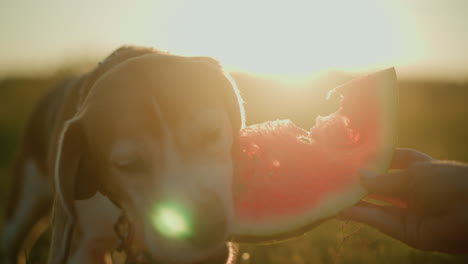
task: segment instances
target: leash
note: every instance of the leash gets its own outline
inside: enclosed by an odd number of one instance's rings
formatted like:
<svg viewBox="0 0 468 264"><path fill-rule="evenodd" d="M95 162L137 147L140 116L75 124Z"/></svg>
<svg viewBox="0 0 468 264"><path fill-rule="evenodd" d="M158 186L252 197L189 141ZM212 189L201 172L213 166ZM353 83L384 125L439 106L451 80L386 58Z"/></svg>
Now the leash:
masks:
<svg viewBox="0 0 468 264"><path fill-rule="evenodd" d="M128 219L124 213L122 213L117 221L114 225L114 231L117 236L119 241L117 246L116 251L125 253L126 257L126 264L148 264L155 263L147 253L136 250L132 245L134 238L134 233L135 233L133 225Z"/></svg>

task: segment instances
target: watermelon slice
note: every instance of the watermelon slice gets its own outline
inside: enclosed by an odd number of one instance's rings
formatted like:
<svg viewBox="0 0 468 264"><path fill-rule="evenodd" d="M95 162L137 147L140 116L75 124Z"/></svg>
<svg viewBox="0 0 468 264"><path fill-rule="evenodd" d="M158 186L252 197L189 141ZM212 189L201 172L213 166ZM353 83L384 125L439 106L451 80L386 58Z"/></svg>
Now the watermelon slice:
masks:
<svg viewBox="0 0 468 264"><path fill-rule="evenodd" d="M364 168L377 172L383 172L387 170L391 161L395 139L396 103L396 77L395 70L391 68L349 82L331 91L329 95L339 93L342 97L340 109L327 117L317 117L315 125L309 132L297 127L291 121L281 120L248 126L240 132L239 149L235 151L236 167L233 185L234 209L235 220L232 240L240 242L267 242L286 238L303 233L320 222L333 216L343 209L351 206L367 195L359 180L359 169Z"/></svg>

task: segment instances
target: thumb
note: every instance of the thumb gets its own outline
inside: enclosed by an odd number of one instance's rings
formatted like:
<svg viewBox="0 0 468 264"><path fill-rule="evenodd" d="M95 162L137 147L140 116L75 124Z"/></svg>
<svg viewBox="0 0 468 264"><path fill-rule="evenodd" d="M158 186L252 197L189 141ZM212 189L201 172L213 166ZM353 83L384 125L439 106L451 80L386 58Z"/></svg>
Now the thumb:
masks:
<svg viewBox="0 0 468 264"><path fill-rule="evenodd" d="M404 241L405 237L405 223L404 219L405 213L405 209L391 206L381 206L365 202L361 202L350 208L344 210L336 217L341 220L349 220L363 223L371 226L379 230L383 233L401 241Z"/></svg>
<svg viewBox="0 0 468 264"><path fill-rule="evenodd" d="M430 156L426 154L412 149L402 148L398 148L394 150L391 167L393 169L403 169L407 168L416 163L421 162L425 162L433 160Z"/></svg>
<svg viewBox="0 0 468 264"><path fill-rule="evenodd" d="M382 174L378 174L368 170L361 169L361 182L366 189L372 194L375 194L385 196L402 196L407 195L407 188L410 178L410 176L407 170L400 170L400 171Z"/></svg>

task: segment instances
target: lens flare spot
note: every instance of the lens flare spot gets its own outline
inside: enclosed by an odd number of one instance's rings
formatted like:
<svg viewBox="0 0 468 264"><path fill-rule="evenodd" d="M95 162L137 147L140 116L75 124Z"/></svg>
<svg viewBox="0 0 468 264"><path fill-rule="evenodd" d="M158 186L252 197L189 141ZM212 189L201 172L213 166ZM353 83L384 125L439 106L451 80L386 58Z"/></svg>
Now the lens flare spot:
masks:
<svg viewBox="0 0 468 264"><path fill-rule="evenodd" d="M162 234L169 237L183 237L189 235L191 230L190 226L190 222L184 211L180 208L175 207L171 206L163 206L156 209L152 219L154 227Z"/></svg>

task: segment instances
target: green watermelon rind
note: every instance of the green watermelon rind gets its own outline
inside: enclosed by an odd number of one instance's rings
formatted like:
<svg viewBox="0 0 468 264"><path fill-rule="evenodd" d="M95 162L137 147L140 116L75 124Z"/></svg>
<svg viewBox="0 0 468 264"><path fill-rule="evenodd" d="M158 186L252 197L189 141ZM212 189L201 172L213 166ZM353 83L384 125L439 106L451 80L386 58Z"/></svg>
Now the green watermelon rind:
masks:
<svg viewBox="0 0 468 264"><path fill-rule="evenodd" d="M243 222L237 218L235 222L230 240L234 242L251 243L273 243L300 235L304 233L328 219L332 218L343 209L350 207L358 202L368 194L356 176L356 182L343 191L336 195L331 195L324 199L315 206L313 211L299 216L298 215L276 219L270 224L260 221L257 224L250 221ZM395 146L396 136L397 110L398 103L397 98L397 86L395 68L390 68L369 75L369 77L377 81L376 89L378 89L380 94L377 98L379 99L384 118L382 120L383 133L380 148L382 151L377 160L373 163L364 168L380 173L386 172L389 169ZM336 89L337 91L355 83L353 82L359 82L360 78L344 84Z"/></svg>

